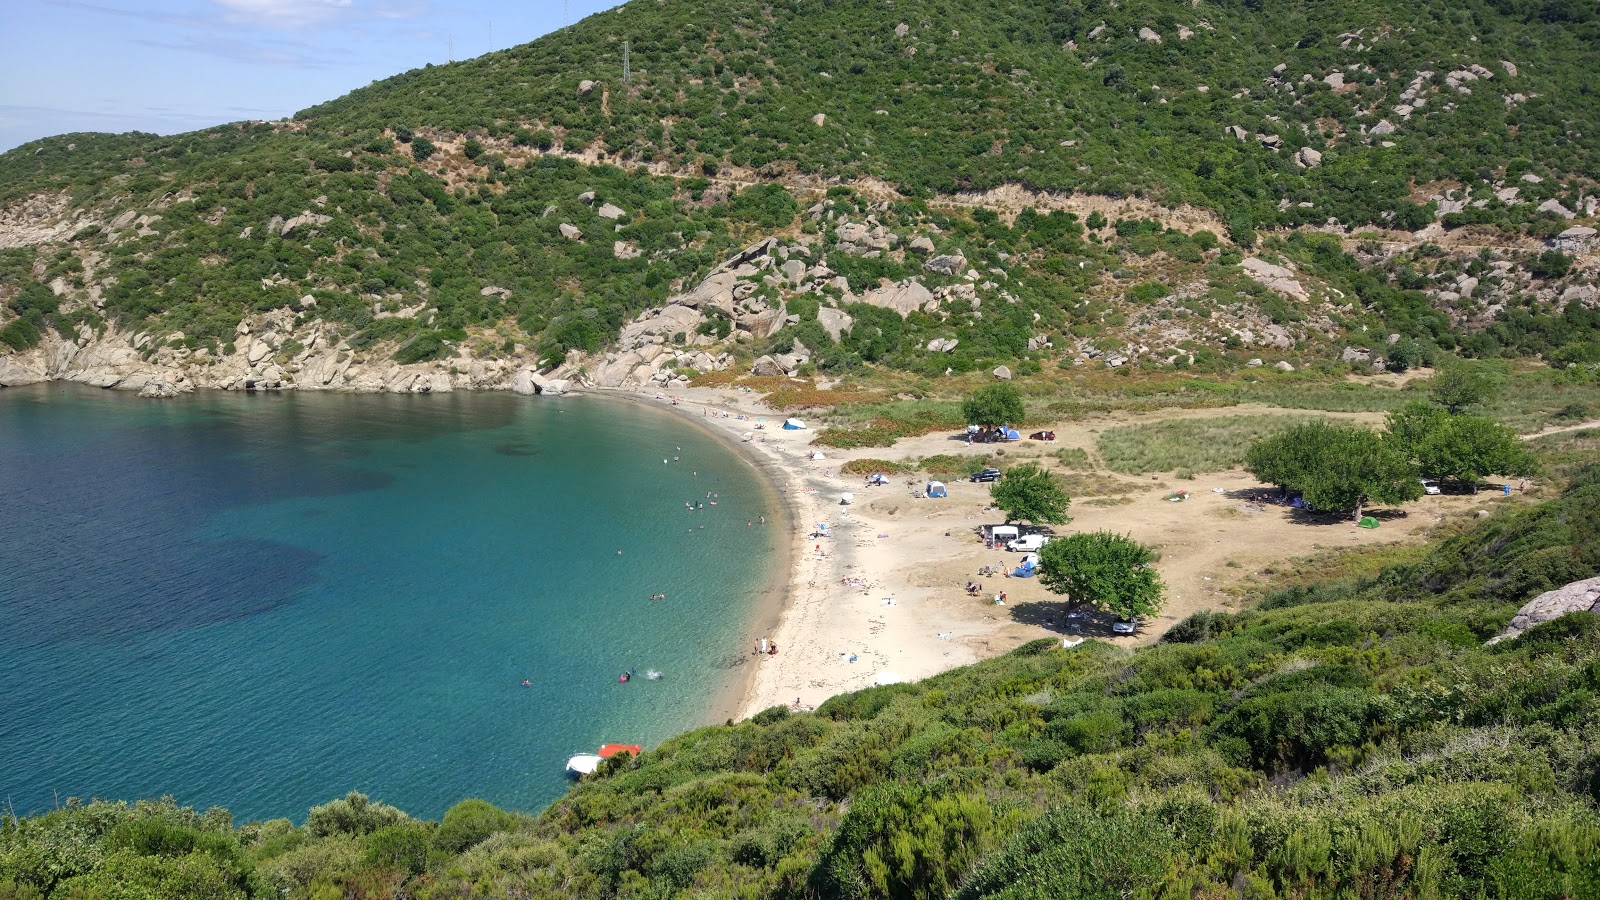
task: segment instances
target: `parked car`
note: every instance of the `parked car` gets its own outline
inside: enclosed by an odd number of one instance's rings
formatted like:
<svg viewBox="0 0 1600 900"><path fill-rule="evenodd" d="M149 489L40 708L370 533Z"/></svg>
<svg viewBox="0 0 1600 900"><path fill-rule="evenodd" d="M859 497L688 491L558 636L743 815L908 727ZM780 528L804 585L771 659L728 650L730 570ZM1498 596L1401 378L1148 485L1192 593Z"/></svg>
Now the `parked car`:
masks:
<svg viewBox="0 0 1600 900"><path fill-rule="evenodd" d="M1119 619L1112 624L1111 628L1114 633L1124 635L1130 635L1135 633L1140 623L1138 619Z"/></svg>
<svg viewBox="0 0 1600 900"><path fill-rule="evenodd" d="M1439 495L1441 492L1440 486L1436 481L1428 479L1419 479L1424 491L1428 495Z"/></svg>
<svg viewBox="0 0 1600 900"><path fill-rule="evenodd" d="M971 475L969 480L974 483L981 482L994 482L1001 479L1002 474L999 469L990 467L982 470Z"/></svg>
<svg viewBox="0 0 1600 900"><path fill-rule="evenodd" d="M1041 534L1028 534L1014 539L1007 544L1007 549L1013 552L1021 552L1028 553L1040 550L1050 540L1049 536Z"/></svg>

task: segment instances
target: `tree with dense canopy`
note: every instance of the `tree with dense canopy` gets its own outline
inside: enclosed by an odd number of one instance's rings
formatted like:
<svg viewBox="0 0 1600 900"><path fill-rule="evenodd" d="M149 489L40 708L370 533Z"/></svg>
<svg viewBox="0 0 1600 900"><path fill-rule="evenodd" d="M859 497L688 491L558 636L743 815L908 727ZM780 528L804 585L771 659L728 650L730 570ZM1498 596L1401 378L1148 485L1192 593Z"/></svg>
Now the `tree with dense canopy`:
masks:
<svg viewBox="0 0 1600 900"><path fill-rule="evenodd" d="M1007 522L1018 521L1036 524L1063 524L1069 520L1067 513L1070 499L1053 474L1036 464L1029 463L1016 466L1007 471L1000 480L991 486L991 496L996 506L1005 513Z"/></svg>
<svg viewBox="0 0 1600 900"><path fill-rule="evenodd" d="M963 401L962 412L967 422L989 428L1021 421L1025 415L1025 407L1020 394L1014 385L1000 383L979 388Z"/></svg>
<svg viewBox="0 0 1600 900"><path fill-rule="evenodd" d="M1128 537L1103 531L1073 535L1047 543L1040 552L1040 582L1051 591L1067 595L1073 602L1086 603L1124 618L1155 615L1161 609L1165 587L1152 565L1156 558L1154 552Z"/></svg>
<svg viewBox="0 0 1600 900"><path fill-rule="evenodd" d="M1460 413L1466 408L1484 400L1495 389L1495 379L1481 368L1457 362L1447 366L1440 366L1428 383L1430 397L1452 413Z"/></svg>
<svg viewBox="0 0 1600 900"><path fill-rule="evenodd" d="M1247 454L1245 469L1263 482L1275 484L1287 491L1298 491L1309 508L1325 511L1353 510L1358 521L1367 503L1401 503L1423 495L1416 466L1394 444L1370 429L1313 422L1291 428L1276 436L1255 442Z"/></svg>
<svg viewBox="0 0 1600 900"><path fill-rule="evenodd" d="M1521 439L1509 428L1484 417L1467 415L1452 415L1444 409L1416 401L1390 413L1387 418L1389 443L1415 463L1422 474L1429 477L1453 479L1473 483L1490 474L1526 476L1534 471L1534 460Z"/></svg>

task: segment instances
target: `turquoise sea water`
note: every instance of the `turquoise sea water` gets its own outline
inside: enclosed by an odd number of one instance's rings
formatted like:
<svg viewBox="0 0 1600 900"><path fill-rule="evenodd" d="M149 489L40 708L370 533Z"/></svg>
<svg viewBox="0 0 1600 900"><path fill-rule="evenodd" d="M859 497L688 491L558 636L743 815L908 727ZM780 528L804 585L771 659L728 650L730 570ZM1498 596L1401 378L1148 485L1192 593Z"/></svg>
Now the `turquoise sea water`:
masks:
<svg viewBox="0 0 1600 900"><path fill-rule="evenodd" d="M67 384L0 389L0 794L21 814L72 796L126 799L172 795L183 804L228 806L239 819L304 816L308 807L358 789L416 815L433 817L466 796L535 811L564 790L564 760L608 741L653 743L713 717L717 698L736 688L755 619L770 602L770 565L780 538L771 492L750 464L708 435L660 410L599 396L553 399L461 394L417 397L211 394L154 402ZM719 505L691 512L683 505L717 492ZM636 666L639 677L623 685L616 676Z"/></svg>

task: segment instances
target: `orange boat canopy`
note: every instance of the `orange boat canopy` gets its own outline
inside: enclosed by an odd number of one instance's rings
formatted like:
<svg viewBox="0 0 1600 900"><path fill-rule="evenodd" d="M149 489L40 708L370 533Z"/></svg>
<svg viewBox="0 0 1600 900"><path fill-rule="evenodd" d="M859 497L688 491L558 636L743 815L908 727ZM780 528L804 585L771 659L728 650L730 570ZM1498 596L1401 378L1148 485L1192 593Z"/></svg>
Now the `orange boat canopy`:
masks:
<svg viewBox="0 0 1600 900"><path fill-rule="evenodd" d="M601 746L598 751L599 756L603 758L609 758L615 755L626 751L635 756L639 756L643 751L642 745L638 745L615 743L610 743Z"/></svg>

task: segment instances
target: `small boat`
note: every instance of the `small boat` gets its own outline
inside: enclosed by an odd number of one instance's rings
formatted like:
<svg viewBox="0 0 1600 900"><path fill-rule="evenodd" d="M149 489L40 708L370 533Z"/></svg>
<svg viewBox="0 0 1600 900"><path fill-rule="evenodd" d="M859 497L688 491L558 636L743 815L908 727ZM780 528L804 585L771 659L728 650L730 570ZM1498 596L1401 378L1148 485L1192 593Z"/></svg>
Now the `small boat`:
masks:
<svg viewBox="0 0 1600 900"><path fill-rule="evenodd" d="M627 752L634 756L639 756L643 749L642 745L614 743L609 743L601 746L598 750L598 753L601 758L606 759L623 752Z"/></svg>
<svg viewBox="0 0 1600 900"><path fill-rule="evenodd" d="M603 761L603 757L593 754L580 754L572 757L566 765L566 773L572 777L580 777L593 774Z"/></svg>

